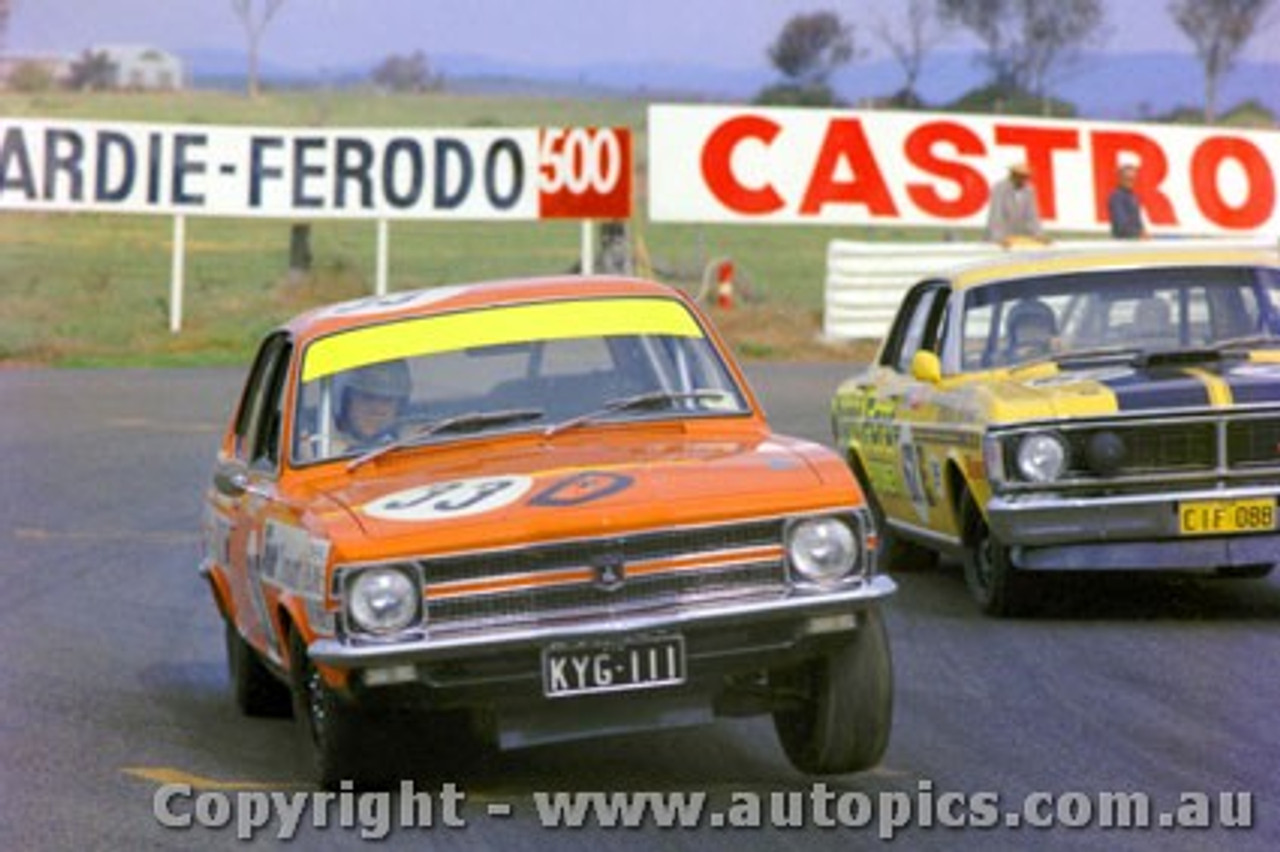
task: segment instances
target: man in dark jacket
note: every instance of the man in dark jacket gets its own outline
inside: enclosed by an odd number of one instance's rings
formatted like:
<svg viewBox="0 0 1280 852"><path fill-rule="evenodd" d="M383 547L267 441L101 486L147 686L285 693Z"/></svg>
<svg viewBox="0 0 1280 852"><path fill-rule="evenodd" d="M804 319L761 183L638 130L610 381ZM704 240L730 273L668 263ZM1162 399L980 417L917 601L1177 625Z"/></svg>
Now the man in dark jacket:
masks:
<svg viewBox="0 0 1280 852"><path fill-rule="evenodd" d="M1146 237L1146 230L1143 222L1140 201L1134 190L1137 168L1134 163L1121 163L1117 173L1117 184L1108 198L1108 214L1113 237L1124 239L1138 239Z"/></svg>

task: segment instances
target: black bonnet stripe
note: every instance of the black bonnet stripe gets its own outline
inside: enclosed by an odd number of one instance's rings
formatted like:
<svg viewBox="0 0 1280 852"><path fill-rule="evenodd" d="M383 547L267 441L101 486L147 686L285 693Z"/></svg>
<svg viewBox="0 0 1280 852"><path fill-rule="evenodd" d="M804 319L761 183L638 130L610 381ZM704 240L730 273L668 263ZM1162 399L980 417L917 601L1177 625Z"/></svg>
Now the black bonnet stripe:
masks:
<svg viewBox="0 0 1280 852"><path fill-rule="evenodd" d="M1144 370L1136 370L1125 375L1101 378L1100 382L1115 394L1121 412L1173 408L1207 407L1210 403L1209 389L1204 382L1180 370L1160 367Z"/></svg>

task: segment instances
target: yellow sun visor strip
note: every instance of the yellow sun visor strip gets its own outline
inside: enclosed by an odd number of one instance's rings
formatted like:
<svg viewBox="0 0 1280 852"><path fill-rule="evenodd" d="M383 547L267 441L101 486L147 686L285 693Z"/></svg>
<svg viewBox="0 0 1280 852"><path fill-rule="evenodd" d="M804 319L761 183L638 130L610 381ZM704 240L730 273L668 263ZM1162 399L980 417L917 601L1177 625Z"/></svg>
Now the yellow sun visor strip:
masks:
<svg viewBox="0 0 1280 852"><path fill-rule="evenodd" d="M373 363L480 347L537 342L591 336L659 335L702 338L702 330L687 309L675 300L654 298L630 298L626 299L590 299L475 309L451 314L394 321L337 333L314 341L307 350L301 379L306 382Z"/></svg>

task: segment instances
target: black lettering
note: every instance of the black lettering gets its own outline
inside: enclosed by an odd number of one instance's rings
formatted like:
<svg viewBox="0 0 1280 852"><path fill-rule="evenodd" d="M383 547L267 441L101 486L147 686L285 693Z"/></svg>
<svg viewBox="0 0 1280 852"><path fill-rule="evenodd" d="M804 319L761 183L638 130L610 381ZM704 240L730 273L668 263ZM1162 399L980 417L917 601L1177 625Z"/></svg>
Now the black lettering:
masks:
<svg viewBox="0 0 1280 852"><path fill-rule="evenodd" d="M308 160L308 153L316 151L322 151L325 145L325 139L318 137L301 137L294 140L293 151L293 203L296 208L318 208L323 206L323 196L307 195L305 184L308 178L322 177L325 172L324 166Z"/></svg>
<svg viewBox="0 0 1280 852"><path fill-rule="evenodd" d="M461 142L455 139L443 138L435 142L435 162L434 207L438 209L455 209L461 205L470 193L474 175L474 165L468 148ZM451 192L449 186L450 164L451 159L457 162L460 173Z"/></svg>
<svg viewBox="0 0 1280 852"><path fill-rule="evenodd" d="M171 200L176 205L203 205L205 198L203 193L188 192L187 179L189 175L201 175L207 173L207 165L203 159L192 159L188 149L205 147L208 143L208 136L204 134L180 134L175 135L174 144L174 162L172 176L172 187Z"/></svg>
<svg viewBox="0 0 1280 852"><path fill-rule="evenodd" d="M65 176L69 184L66 199L70 201L82 201L84 182L83 170L84 142L83 138L77 131L49 129L46 136L45 146L44 199L49 200L57 200L57 186L59 173Z"/></svg>
<svg viewBox="0 0 1280 852"><path fill-rule="evenodd" d="M421 147L414 139L396 139L387 146L383 166L383 188L386 199L394 207L404 209L412 206L417 203L421 196L424 182L424 165ZM399 162L407 156L408 186L402 190L397 186L396 176Z"/></svg>
<svg viewBox="0 0 1280 852"><path fill-rule="evenodd" d="M0 145L0 196L10 189L18 189L27 201L36 200L36 187L26 140L21 128L12 127L5 131L3 141Z"/></svg>
<svg viewBox="0 0 1280 852"><path fill-rule="evenodd" d="M359 194L359 207L370 210L373 206L373 186L370 174L374 156L372 147L366 140L351 138L340 138L336 140L335 162L334 204L338 209L345 209L347 202L347 187L349 183L355 183Z"/></svg>
<svg viewBox="0 0 1280 852"><path fill-rule="evenodd" d="M98 136L96 142L96 164L94 195L95 201L115 202L124 201L131 191L136 172L136 152L132 142L126 135L113 131L103 131ZM115 183L110 182L114 171L119 176ZM117 170L111 167L118 162Z"/></svg>
<svg viewBox="0 0 1280 852"><path fill-rule="evenodd" d="M283 170L278 166L267 165L264 161L265 152L269 150L280 150L283 146L283 141L277 137L253 137L250 141L250 169L249 204L250 208L258 208L262 206L264 182L269 179L280 179L283 175Z"/></svg>
<svg viewBox="0 0 1280 852"><path fill-rule="evenodd" d="M490 148L486 156L485 167L485 187L487 198L492 206L500 210L510 209L518 202L523 186L524 165L518 145L512 139L501 139ZM510 176L511 184L505 195L499 192L498 179L501 172L499 158L503 154L510 158Z"/></svg>
<svg viewBox="0 0 1280 852"><path fill-rule="evenodd" d="M162 161L162 136L158 133L153 133L148 135L148 153L147 186L146 201L151 204L158 204L161 181Z"/></svg>

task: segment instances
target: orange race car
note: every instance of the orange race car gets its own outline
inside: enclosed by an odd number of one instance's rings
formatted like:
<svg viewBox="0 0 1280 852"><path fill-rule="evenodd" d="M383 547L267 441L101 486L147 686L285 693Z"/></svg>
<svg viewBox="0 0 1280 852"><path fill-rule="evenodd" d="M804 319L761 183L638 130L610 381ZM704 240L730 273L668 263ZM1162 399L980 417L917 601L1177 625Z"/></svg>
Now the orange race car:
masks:
<svg viewBox="0 0 1280 852"><path fill-rule="evenodd" d="M470 733L506 747L615 732L707 722L717 715L772 713L783 748L795 767L814 773L851 772L875 765L888 744L893 674L879 605L895 587L874 571L876 531L855 480L838 455L820 445L771 433L753 394L707 320L683 294L659 284L629 279L568 277L429 289L320 308L297 318L264 340L222 442L206 499L206 553L201 568L225 622L230 671L238 706L248 714L295 713L323 783L385 781L387 762L368 742L384 714L409 715L427 738L462 717Z"/></svg>

